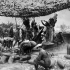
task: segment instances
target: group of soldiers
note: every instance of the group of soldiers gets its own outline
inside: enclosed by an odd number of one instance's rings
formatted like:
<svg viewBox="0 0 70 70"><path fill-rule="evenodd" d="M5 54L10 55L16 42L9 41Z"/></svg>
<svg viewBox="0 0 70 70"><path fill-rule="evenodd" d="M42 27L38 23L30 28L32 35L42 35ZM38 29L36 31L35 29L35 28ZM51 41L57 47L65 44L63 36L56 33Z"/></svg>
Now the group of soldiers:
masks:
<svg viewBox="0 0 70 70"><path fill-rule="evenodd" d="M38 65L40 65L44 67L46 69L44 70L48 70L54 66L52 64L51 66L51 61L50 56L52 56L52 54L49 54L45 49L45 44L47 47L47 43L50 42L52 43L53 42L54 34L54 28L57 21L57 14L54 14L54 17L50 18L48 21L42 20L41 21L44 26L42 27L37 25L36 21L35 23L35 17L31 23L31 24L30 26L30 22L29 18L24 18L22 28L21 27L17 27L17 29L15 37L14 37L13 28L14 27L11 27L9 33L9 37L13 38L16 40L15 44L14 43L14 47L17 42L18 43L18 47L20 47L20 52L21 50L20 54L24 54L28 49L33 49L31 48L40 46L39 51L40 49L39 54L35 60L33 61L35 62L33 62L36 69L37 70L38 70ZM46 27L46 29L44 32L44 27Z"/></svg>
<svg viewBox="0 0 70 70"><path fill-rule="evenodd" d="M9 36L10 38L14 38L10 40L9 38L10 41L9 41L8 45L9 43L11 47L13 46L14 47L17 43L19 47L21 43L26 40L33 41L37 43L37 44L45 42L49 42L47 41L52 42L53 42L54 34L54 28L57 21L57 14L53 14L55 15L47 21L45 20L41 20L41 21L43 25L43 26L38 25L36 21L35 22L35 18L33 18L33 20L30 25L30 19L25 17L24 19L23 17L23 23L21 27L19 26L20 27L16 27L16 31L14 34L13 27L13 26L10 27ZM13 40L15 40L15 42L13 45ZM43 29L46 28L45 30Z"/></svg>
<svg viewBox="0 0 70 70"><path fill-rule="evenodd" d="M48 69L52 67L51 64L51 62L48 52L47 53L44 47L45 45L45 41L46 43L49 42L53 42L54 32L54 28L57 21L57 14L55 14L54 17L50 18L48 21L42 20L41 21L43 25L44 25L44 27L40 27L41 26L38 27L36 22L35 21L35 17L33 20L30 26L30 22L29 18L24 18L23 24L25 27L25 29L23 28L17 28L18 33L17 34L16 38L16 42L18 42L18 46L19 44L21 48L20 49L20 50L23 55L25 51L26 53L26 49L27 51L30 47L31 50L34 46L38 46L36 45L40 43L40 46L42 46L42 48L40 48L40 51L38 56L34 61L34 63L36 70L38 70L38 65L40 65L44 67L46 69ZM10 32L10 37L13 37L13 30L11 27ZM21 34L22 38L21 36L21 42L20 40L20 36L19 38L20 34L19 30L20 32L20 30L21 29ZM46 30L45 31L43 30L44 28L45 27L46 27ZM30 41L25 41L28 40Z"/></svg>
<svg viewBox="0 0 70 70"><path fill-rule="evenodd" d="M41 26L36 23L38 22L35 22L35 18L33 18L33 21L32 21L30 26L30 22L29 18L25 18L23 19L23 23L22 27L17 27L17 29L15 37L14 36L13 29L13 27L10 28L9 37L10 37L14 38L13 37L15 38L16 42L20 43L19 42L21 41L28 40L32 41L31 40L37 41L35 42L40 43L43 41L44 38L46 42L48 41L53 42L54 30L55 23L57 22L57 14L55 14L54 17L50 18L48 21L42 20L41 21L44 26L42 28ZM45 31L44 32L44 27L46 27Z"/></svg>

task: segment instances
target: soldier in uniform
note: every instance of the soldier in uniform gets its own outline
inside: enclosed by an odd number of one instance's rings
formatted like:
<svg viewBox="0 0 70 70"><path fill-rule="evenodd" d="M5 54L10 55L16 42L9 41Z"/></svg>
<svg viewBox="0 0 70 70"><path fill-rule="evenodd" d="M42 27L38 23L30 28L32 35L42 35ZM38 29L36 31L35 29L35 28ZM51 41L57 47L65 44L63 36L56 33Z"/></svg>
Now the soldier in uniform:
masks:
<svg viewBox="0 0 70 70"><path fill-rule="evenodd" d="M13 27L11 25L9 33L9 37L11 37L12 39L13 35Z"/></svg>
<svg viewBox="0 0 70 70"><path fill-rule="evenodd" d="M19 41L20 37L19 32L19 27L17 27L15 35L15 41L16 39L14 46L15 46L17 42L19 46Z"/></svg>
<svg viewBox="0 0 70 70"><path fill-rule="evenodd" d="M26 37L26 30L22 29L21 28L22 32L22 40L23 42Z"/></svg>
<svg viewBox="0 0 70 70"><path fill-rule="evenodd" d="M30 36L31 33L30 28L30 22L29 18L24 18L24 20L23 24L24 24L26 28L25 32L24 30L22 30L22 34L25 33L24 36L26 35L25 39L26 37L26 39L30 39L31 34Z"/></svg>
<svg viewBox="0 0 70 70"><path fill-rule="evenodd" d="M13 40L11 38L13 38L14 37L13 26L11 26L10 29L9 33L9 37L11 37L10 39L8 44L10 48L11 47L12 49L13 44ZM8 41L7 40L7 42L8 42Z"/></svg>
<svg viewBox="0 0 70 70"><path fill-rule="evenodd" d="M38 32L38 28L36 24L38 24L34 21L36 20L34 19L31 24L32 30L33 28L34 36L36 36Z"/></svg>
<svg viewBox="0 0 70 70"><path fill-rule="evenodd" d="M27 30L31 29L30 28L30 22L29 18L25 18L23 23L26 27Z"/></svg>
<svg viewBox="0 0 70 70"><path fill-rule="evenodd" d="M36 70L38 70L38 65L43 66L45 69L46 70L50 69L52 67L51 63L51 59L50 58L51 54L48 53L45 49L44 44L42 44L42 48L40 48L40 50L39 54L35 60L34 61L35 66Z"/></svg>
<svg viewBox="0 0 70 70"><path fill-rule="evenodd" d="M55 24L57 21L57 14L55 14L54 17L49 19L49 21L45 21L44 19L44 22L46 22L44 25L43 21L41 21L44 26L46 26L46 41L48 37L48 41L52 42L53 40L54 32L54 28Z"/></svg>

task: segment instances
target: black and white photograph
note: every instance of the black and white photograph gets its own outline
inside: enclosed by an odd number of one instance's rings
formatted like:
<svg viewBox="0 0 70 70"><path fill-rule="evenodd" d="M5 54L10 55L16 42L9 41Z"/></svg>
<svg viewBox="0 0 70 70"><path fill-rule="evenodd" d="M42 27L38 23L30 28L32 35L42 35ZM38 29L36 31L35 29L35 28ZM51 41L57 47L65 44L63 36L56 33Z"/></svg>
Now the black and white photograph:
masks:
<svg viewBox="0 0 70 70"><path fill-rule="evenodd" d="M0 70L70 70L70 0L0 0Z"/></svg>

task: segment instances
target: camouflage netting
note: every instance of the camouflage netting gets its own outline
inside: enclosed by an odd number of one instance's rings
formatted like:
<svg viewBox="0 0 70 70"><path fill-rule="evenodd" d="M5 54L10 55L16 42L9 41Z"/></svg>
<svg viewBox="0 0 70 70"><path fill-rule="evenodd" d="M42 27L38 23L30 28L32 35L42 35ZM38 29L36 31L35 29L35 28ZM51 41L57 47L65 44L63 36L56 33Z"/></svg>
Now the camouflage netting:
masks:
<svg viewBox="0 0 70 70"><path fill-rule="evenodd" d="M48 0L50 1L46 0L10 0L12 1L8 0L0 0L0 15L5 16L18 17L27 17L38 16L42 16L47 15L51 13L55 12L59 10L67 8L67 2L66 1L68 0Z"/></svg>

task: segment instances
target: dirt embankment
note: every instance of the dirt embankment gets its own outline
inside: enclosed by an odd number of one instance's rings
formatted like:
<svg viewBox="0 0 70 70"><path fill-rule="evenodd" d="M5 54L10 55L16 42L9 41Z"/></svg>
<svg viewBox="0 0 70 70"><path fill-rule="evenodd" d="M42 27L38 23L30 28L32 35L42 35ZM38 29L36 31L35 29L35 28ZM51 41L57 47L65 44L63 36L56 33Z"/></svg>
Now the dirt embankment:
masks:
<svg viewBox="0 0 70 70"><path fill-rule="evenodd" d="M49 49L46 50L50 53L54 53L54 55L51 59L53 65L54 62L55 65L54 70L55 70L58 69L56 70L61 70L57 65L57 61L61 61L60 62L65 65L65 70L68 70L70 67L70 59L67 59L64 57L67 53L67 44L64 44L60 45L60 46ZM12 64L0 64L0 70L35 70L33 65L32 65L25 63L14 63ZM31 60L29 61L32 61L37 57L38 53L38 52L34 53L33 53L31 57Z"/></svg>

